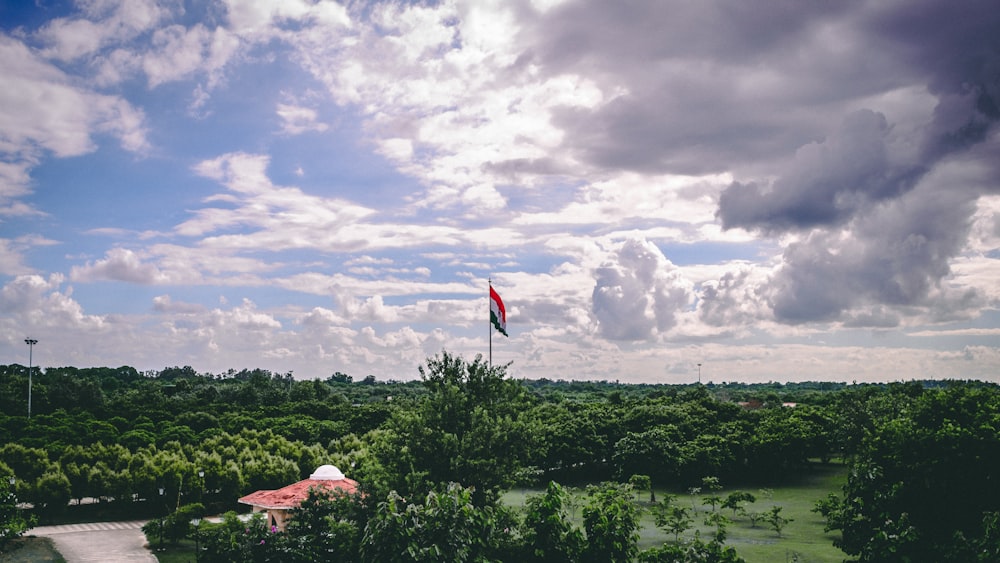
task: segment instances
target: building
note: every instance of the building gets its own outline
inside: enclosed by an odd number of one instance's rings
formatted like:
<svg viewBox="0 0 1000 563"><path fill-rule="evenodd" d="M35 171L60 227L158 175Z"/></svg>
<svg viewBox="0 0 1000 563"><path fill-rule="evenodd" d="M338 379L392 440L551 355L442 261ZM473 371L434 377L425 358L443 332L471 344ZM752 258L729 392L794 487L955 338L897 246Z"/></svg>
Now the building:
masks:
<svg viewBox="0 0 1000 563"><path fill-rule="evenodd" d="M269 524L284 532L287 523L291 516L291 511L300 507L302 502L308 498L309 490L313 488L324 488L332 492L338 489L348 495L355 493L358 488L358 482L348 478L336 467L332 465L322 465L307 479L298 482L276 490L260 490L240 498L238 502L252 506L253 512L261 512L266 511Z"/></svg>

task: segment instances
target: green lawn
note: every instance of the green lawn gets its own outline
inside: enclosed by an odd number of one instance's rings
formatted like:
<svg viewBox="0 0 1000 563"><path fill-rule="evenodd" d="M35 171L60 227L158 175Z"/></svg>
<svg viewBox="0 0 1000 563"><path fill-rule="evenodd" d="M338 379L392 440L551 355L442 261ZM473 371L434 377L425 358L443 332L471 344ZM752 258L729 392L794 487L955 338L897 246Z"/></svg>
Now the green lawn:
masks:
<svg viewBox="0 0 1000 563"><path fill-rule="evenodd" d="M55 549L51 539L39 537L23 537L10 541L4 552L0 552L0 563L65 563L64 559Z"/></svg>
<svg viewBox="0 0 1000 563"><path fill-rule="evenodd" d="M727 544L733 547L749 563L841 563L847 555L832 545L836 535L824 532L824 522L821 516L811 511L816 501L825 497L829 492L839 492L847 473L843 465L832 464L824 466L816 465L796 483L771 489L773 493L769 499L761 494L759 489L748 487L725 489L715 494L723 498L735 489L753 493L757 498L756 502L746 507L748 511L764 512L776 505L782 507L781 516L793 520L783 529L780 538L766 522L759 521L755 529L747 516L733 517L732 510L718 509L733 521L729 526ZM646 549L673 540L673 536L657 528L650 513L644 510L640 533L639 548ZM704 493L694 498L698 511L694 519L704 539L710 539L715 529L703 525L702 521L711 510L709 506L700 504ZM523 506L527 495L540 494L540 490L515 489L504 496L504 502L511 507ZM576 494L580 506L570 511L576 523L582 526L582 490ZM675 502L688 507L692 506L692 496L682 492ZM641 494L643 507L648 507L648 492ZM693 538L693 529L685 534ZM656 491L661 499L664 491Z"/></svg>

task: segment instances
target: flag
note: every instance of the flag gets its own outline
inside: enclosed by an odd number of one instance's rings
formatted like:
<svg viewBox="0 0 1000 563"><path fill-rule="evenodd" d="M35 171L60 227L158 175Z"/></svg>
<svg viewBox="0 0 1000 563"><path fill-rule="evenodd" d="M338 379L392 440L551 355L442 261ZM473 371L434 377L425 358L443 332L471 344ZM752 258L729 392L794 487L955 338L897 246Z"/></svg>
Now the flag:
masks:
<svg viewBox="0 0 1000 563"><path fill-rule="evenodd" d="M506 314L505 307L500 297L492 287L490 284L490 318L493 325L497 330L505 336L508 336L506 329Z"/></svg>

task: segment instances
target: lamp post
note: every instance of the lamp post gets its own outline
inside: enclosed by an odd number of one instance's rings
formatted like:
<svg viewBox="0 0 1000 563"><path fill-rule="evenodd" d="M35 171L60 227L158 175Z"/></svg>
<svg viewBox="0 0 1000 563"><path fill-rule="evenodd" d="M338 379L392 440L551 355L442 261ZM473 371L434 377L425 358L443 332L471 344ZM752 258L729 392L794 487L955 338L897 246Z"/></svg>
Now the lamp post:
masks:
<svg viewBox="0 0 1000 563"><path fill-rule="evenodd" d="M698 368L698 384L702 383L701 382L701 369L702 363L699 363L697 364Z"/></svg>
<svg viewBox="0 0 1000 563"><path fill-rule="evenodd" d="M195 533L196 548L195 559L196 563L200 562L200 527L202 520L200 517L193 520L195 528L194 535ZM203 497L205 488L204 479L205 473L204 469L199 468L198 473L201 492L199 500L204 501Z"/></svg>
<svg viewBox="0 0 1000 563"><path fill-rule="evenodd" d="M201 518L193 518L193 524L195 528L194 532L196 544L196 548L195 559L196 563L200 561L200 530Z"/></svg>
<svg viewBox="0 0 1000 563"><path fill-rule="evenodd" d="M29 368L28 372L29 376L28 397L27 416L29 420L31 416L32 388L32 366L33 346L38 343L37 339L29 338L25 338L24 342L29 346Z"/></svg>
<svg viewBox="0 0 1000 563"><path fill-rule="evenodd" d="M159 547L159 551L163 551L164 535L164 518L160 517L158 520L159 534L160 543ZM164 502L165 511L169 511L165 504L164 496L165 492L165 489L163 485L158 487L159 494L161 498L161 502Z"/></svg>

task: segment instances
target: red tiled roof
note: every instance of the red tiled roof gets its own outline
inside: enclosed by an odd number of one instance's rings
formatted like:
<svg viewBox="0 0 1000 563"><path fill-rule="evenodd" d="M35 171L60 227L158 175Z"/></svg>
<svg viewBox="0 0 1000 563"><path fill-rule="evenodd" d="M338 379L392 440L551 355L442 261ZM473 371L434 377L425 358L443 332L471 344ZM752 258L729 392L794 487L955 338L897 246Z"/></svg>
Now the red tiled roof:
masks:
<svg viewBox="0 0 1000 563"><path fill-rule="evenodd" d="M307 499L309 489L313 487L322 487L332 491L339 488L344 494L352 494L357 490L358 484L355 480L346 478L335 480L306 479L277 490L260 490L240 498L238 502L266 509L291 509L299 507L303 501Z"/></svg>

